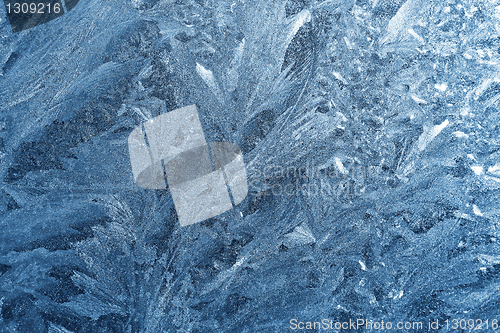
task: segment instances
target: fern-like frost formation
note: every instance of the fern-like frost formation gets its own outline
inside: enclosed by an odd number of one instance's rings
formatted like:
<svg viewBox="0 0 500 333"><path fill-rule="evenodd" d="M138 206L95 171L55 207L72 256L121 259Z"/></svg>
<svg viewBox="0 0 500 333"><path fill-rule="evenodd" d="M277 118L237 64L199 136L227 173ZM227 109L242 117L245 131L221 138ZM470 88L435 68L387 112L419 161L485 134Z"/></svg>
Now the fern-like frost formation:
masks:
<svg viewBox="0 0 500 333"><path fill-rule="evenodd" d="M0 11L0 332L86 333L95 332L194 333L227 332L293 332L292 319L297 323L367 321L424 323L412 331L451 331L454 319L476 320L500 320L500 97L500 2L496 0L180 0L81 0L70 12L45 24L17 33L12 32L3 6ZM181 229L169 190L144 190L134 184L126 139L133 129L161 114L195 103L208 142L236 142L244 155L249 191L247 198L229 212ZM429 328L428 323L439 320L438 330ZM352 331L374 331L364 326Z"/></svg>

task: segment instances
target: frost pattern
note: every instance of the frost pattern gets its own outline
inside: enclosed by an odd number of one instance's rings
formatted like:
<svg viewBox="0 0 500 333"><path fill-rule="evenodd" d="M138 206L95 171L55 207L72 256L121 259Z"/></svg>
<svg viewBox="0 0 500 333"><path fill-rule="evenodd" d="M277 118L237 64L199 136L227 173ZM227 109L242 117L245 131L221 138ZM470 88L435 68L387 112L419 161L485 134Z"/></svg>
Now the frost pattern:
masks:
<svg viewBox="0 0 500 333"><path fill-rule="evenodd" d="M500 174L499 108L500 98L499 56L500 34L498 1L454 0L437 1L407 0L244 1L206 0L161 1L87 0L57 20L23 33L11 34L3 11L0 26L0 277L0 332L275 332L288 330L290 318L308 321L366 318L384 322L443 320L450 318L498 318L500 259L498 241ZM146 120L189 104L197 104L207 141L236 142L242 149L247 167L250 195L236 209L192 227L180 229L169 190L144 191L134 185L127 152L127 134Z"/></svg>

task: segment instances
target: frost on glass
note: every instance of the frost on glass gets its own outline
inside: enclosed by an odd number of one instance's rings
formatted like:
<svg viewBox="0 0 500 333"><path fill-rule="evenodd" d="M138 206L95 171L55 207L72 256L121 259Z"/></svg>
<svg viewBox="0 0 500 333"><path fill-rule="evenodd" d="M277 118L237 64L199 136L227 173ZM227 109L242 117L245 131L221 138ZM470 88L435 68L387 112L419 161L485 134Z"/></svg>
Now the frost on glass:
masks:
<svg viewBox="0 0 500 333"><path fill-rule="evenodd" d="M0 25L0 332L283 332L290 329L290 320L347 322L357 319L390 322L440 322L442 332L445 319L498 319L500 263L498 238L500 174L499 129L499 2L471 0L221 1L89 0L58 19L24 32L12 33L2 6ZM170 181L161 189L144 189L137 185L132 168L147 169L149 154L141 125L169 112L195 103L214 171L227 191L232 210L182 229ZM209 164L194 164L184 170L182 163L172 166L182 180L177 185L193 182L191 170L207 169ZM147 164L131 166L128 137L131 133ZM230 147L218 158L219 143L231 142L241 148L241 154ZM208 150L187 150L185 159L204 158ZM163 169L158 168L149 179L165 183ZM248 189L232 186L245 176ZM236 170L244 162L245 174Z"/></svg>

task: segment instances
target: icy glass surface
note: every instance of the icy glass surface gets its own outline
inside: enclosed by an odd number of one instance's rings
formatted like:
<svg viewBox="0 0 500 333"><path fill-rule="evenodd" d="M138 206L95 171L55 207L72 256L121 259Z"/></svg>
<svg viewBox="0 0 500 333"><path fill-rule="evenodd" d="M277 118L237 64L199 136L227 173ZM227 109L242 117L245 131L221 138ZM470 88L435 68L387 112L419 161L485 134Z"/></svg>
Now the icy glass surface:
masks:
<svg viewBox="0 0 500 333"><path fill-rule="evenodd" d="M4 4L0 6L0 332L107 332L243 332L334 331L338 322L345 332L397 331L398 323L414 325L406 331L458 332L476 328L494 330L500 317L500 0L131 0L66 0L67 13L30 29L13 33ZM134 129L164 113L195 104L206 141L234 143L242 149L249 194L231 210L205 221L181 228L170 189L143 189L134 182L127 139ZM353 329L349 321L367 323Z"/></svg>

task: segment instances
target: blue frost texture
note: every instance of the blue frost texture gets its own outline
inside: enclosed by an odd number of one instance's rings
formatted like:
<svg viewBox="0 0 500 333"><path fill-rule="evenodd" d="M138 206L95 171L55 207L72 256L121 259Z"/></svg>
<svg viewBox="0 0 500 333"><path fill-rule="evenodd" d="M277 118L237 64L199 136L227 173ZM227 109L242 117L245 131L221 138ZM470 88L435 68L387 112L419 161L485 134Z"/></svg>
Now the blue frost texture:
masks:
<svg viewBox="0 0 500 333"><path fill-rule="evenodd" d="M173 332L178 333L337 331L334 324L358 320L392 323L394 329L344 328L345 332L393 332L397 322L424 323L409 332L455 332L453 320L488 321L490 331L500 319L500 6L499 0L81 0L68 14L28 30L12 33L4 6L0 6L0 333ZM169 190L143 190L134 183L127 144L128 134L142 123L163 113L196 103L207 142L235 142L242 148L250 193L234 210L181 229ZM332 326L300 330L293 325L325 321ZM428 322L439 322L437 329L430 328Z"/></svg>

